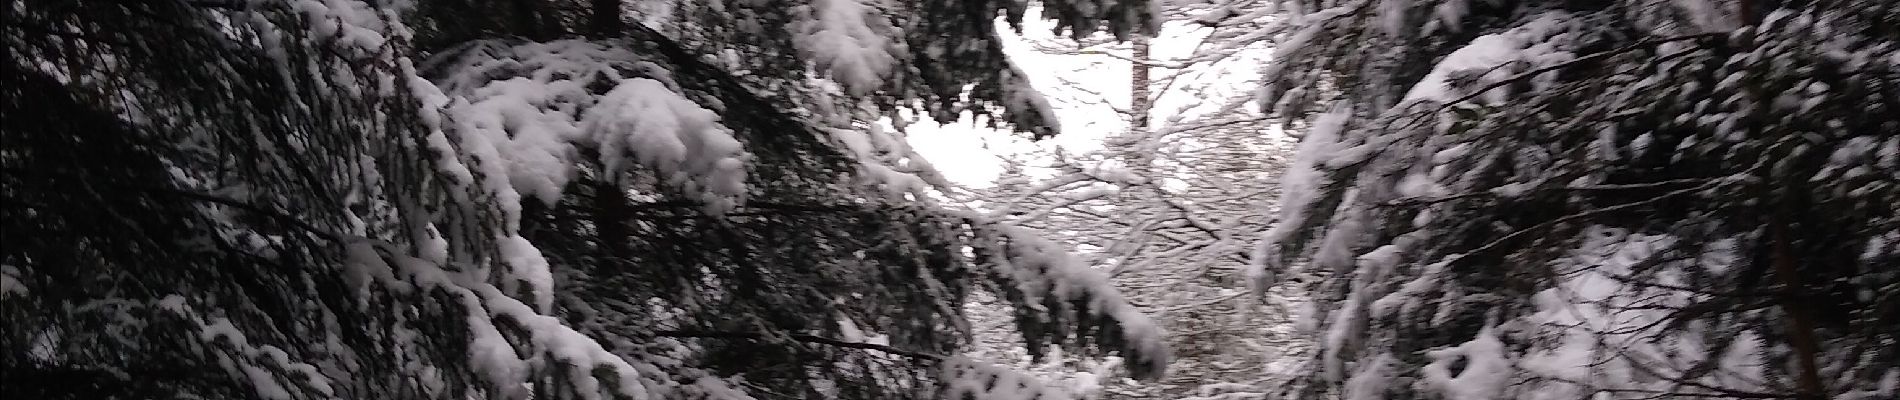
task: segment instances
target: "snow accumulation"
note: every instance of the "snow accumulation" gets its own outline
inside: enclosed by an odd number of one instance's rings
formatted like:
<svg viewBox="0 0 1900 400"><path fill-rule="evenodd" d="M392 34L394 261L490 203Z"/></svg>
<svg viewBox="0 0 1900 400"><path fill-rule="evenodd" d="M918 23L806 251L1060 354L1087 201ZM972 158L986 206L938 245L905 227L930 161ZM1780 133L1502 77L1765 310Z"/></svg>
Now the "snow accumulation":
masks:
<svg viewBox="0 0 1900 400"><path fill-rule="evenodd" d="M660 179L703 201L706 211L719 213L738 205L745 193L747 155L733 133L719 122L718 114L679 94L669 72L618 45L582 40L512 45L480 41L454 53L460 58L436 61L453 72L437 80L452 101L446 111L465 144L491 143L512 188L550 205L576 172L578 147L596 148L610 180L637 165L655 172ZM594 89L601 84L612 85L604 94Z"/></svg>
<svg viewBox="0 0 1900 400"><path fill-rule="evenodd" d="M810 5L797 7L796 12L801 20L793 25L795 46L821 71L844 86L852 94L861 95L881 87L899 61L896 55L902 52L902 43L890 40L895 29L876 7L866 4L864 0L814 0Z"/></svg>
<svg viewBox="0 0 1900 400"><path fill-rule="evenodd" d="M1561 12L1548 12L1530 21L1506 31L1477 37L1465 46L1450 53L1406 93L1400 104L1418 101L1444 103L1455 99L1461 95L1453 85L1454 78L1471 74L1477 74L1479 85L1500 81L1521 72L1502 67L1514 62L1526 62L1533 68L1573 60L1575 55L1560 45L1563 41L1551 39L1564 31L1571 18L1569 14ZM1503 102L1503 91L1495 89L1481 97L1489 103Z"/></svg>
<svg viewBox="0 0 1900 400"><path fill-rule="evenodd" d="M893 201L930 201L930 189L951 186L934 168L893 132L886 130L882 124L872 124L866 129L824 128L835 142L859 162L856 178L860 184L874 188Z"/></svg>
<svg viewBox="0 0 1900 400"><path fill-rule="evenodd" d="M367 2L346 0L299 0L288 2L291 8L304 14L311 23L307 37L328 41L337 48L352 51L347 55L365 57L378 53L388 39L384 32L390 29L380 12L374 9Z"/></svg>
<svg viewBox="0 0 1900 400"><path fill-rule="evenodd" d="M584 114L582 121L593 142L600 150L601 163L609 172L609 180L626 169L630 161L635 161L655 171L669 183L679 186L690 194L697 194L710 212L723 212L736 206L745 193L745 162L749 157L731 131L718 123L719 116L670 90L656 80L633 78L621 82L619 86L600 98L599 103ZM635 160L625 159L630 154Z"/></svg>
<svg viewBox="0 0 1900 400"><path fill-rule="evenodd" d="M1505 347L1491 327L1486 327L1473 339L1458 346L1430 351L1425 355L1433 361L1422 369L1421 385L1441 393L1449 400L1487 400L1499 398L1507 386L1513 383L1511 379L1512 368L1511 361L1506 358ZM1463 368L1454 374L1451 370L1453 362L1462 361Z"/></svg>

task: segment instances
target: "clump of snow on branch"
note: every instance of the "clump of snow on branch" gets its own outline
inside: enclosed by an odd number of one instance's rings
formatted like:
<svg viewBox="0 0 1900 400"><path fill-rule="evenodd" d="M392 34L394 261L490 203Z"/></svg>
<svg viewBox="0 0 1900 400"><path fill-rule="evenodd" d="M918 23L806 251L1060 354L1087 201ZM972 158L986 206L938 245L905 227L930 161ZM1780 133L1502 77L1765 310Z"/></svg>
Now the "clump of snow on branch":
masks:
<svg viewBox="0 0 1900 400"><path fill-rule="evenodd" d="M901 133L887 128L882 123L875 123L863 128L825 128L833 140L858 162L856 178L859 184L873 188L894 201L927 201L931 199L930 190L934 188L944 188L952 186L935 167L920 155L902 138Z"/></svg>
<svg viewBox="0 0 1900 400"><path fill-rule="evenodd" d="M1572 20L1570 15L1560 12L1551 12L1504 32L1480 36L1448 55L1406 93L1403 101L1426 101L1441 103L1452 101L1460 94L1457 86L1462 81L1476 81L1465 85L1483 85L1507 79L1527 68L1501 68L1509 64L1521 62L1533 68L1572 60L1575 56L1561 45L1567 40L1552 37L1566 31L1565 25ZM1482 96L1487 103L1497 104L1504 101L1503 89L1493 89Z"/></svg>
<svg viewBox="0 0 1900 400"><path fill-rule="evenodd" d="M599 103L584 114L583 121L595 145L600 147L601 162L612 178L629 167L629 161L636 161L655 171L669 183L680 187L690 194L698 195L708 210L721 211L733 208L745 193L745 175L744 162L748 157L730 130L719 124L717 114L669 90L657 80L634 78L625 81L601 98ZM630 154L635 160L625 159Z"/></svg>
<svg viewBox="0 0 1900 400"><path fill-rule="evenodd" d="M877 5L868 4L877 0L812 0L811 4L797 7L794 11L801 20L791 26L794 36L794 43L817 68L855 94L863 94L881 87L898 62L898 57L893 54L903 51L901 42L891 40L895 30Z"/></svg>
<svg viewBox="0 0 1900 400"><path fill-rule="evenodd" d="M478 135L496 147L496 153L505 160L506 175L516 189L551 204L577 171L579 148L595 149L610 181L638 165L703 203L709 212L729 210L744 198L747 154L731 131L720 123L718 114L679 94L668 71L613 43L576 40L511 45L492 41L470 43L434 63L444 76L437 80L452 100L447 112L459 131Z"/></svg>

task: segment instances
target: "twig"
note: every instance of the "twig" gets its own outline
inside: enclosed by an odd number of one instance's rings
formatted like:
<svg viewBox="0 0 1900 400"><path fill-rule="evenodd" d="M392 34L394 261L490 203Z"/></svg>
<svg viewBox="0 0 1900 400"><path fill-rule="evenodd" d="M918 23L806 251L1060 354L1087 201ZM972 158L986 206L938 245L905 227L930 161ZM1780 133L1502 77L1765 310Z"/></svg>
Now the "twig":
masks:
<svg viewBox="0 0 1900 400"><path fill-rule="evenodd" d="M1447 264L1455 263L1473 255L1489 251L1520 238L1563 223L1603 214L1624 210L1653 203L1702 190L1712 187L1723 180L1713 180L1704 184L1689 188L1680 189L1659 195L1648 199L1591 210L1566 216L1541 223L1529 228L1513 232L1469 251L1443 261Z"/></svg>
<svg viewBox="0 0 1900 400"><path fill-rule="evenodd" d="M906 350L886 345L849 341L806 334L788 334L784 336L796 341L849 348L879 351L896 355L932 361L940 361L948 357L941 355ZM659 331L654 334L661 337L722 339L764 339L768 336L764 333L752 332L693 331Z"/></svg>

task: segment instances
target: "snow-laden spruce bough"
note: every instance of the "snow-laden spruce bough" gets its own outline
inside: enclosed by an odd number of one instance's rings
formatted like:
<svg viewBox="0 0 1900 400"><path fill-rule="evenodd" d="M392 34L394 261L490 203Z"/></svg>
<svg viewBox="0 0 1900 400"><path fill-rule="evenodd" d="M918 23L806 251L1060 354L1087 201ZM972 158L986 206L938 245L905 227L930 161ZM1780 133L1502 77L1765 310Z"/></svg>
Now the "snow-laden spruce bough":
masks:
<svg viewBox="0 0 1900 400"><path fill-rule="evenodd" d="M1282 219L1261 242L1253 275L1264 288L1290 276L1308 277L1315 302L1303 317L1319 344L1311 369L1286 394L1301 399L1629 399L1698 398L1891 399L1900 395L1900 154L1900 4L1893 1L1813 2L1697 1L1343 1L1282 1L1286 16L1262 101L1306 135L1285 178Z"/></svg>
<svg viewBox="0 0 1900 400"><path fill-rule="evenodd" d="M635 16L668 32L622 22L620 2L487 2L464 4L322 0L244 2L9 3L5 31L4 227L9 244L0 253L1 342L8 394L78 397L319 399L445 398L449 399L900 398L1058 399L1068 395L1014 372L956 356L970 335L960 306L974 289L990 291L1012 304L1026 344L1037 354L1059 345L1073 354L1123 357L1129 377L1162 375L1169 357L1158 330L1091 269L1025 231L930 201L933 175L893 132L858 127L901 106L918 105L940 117L972 111L1034 131L1051 128L1045 105L1001 54L992 26L997 15L1022 19L1022 3L818 1L786 8L744 1L681 4L677 12ZM1151 30L1143 1L1045 2L1046 15L1079 32Z"/></svg>

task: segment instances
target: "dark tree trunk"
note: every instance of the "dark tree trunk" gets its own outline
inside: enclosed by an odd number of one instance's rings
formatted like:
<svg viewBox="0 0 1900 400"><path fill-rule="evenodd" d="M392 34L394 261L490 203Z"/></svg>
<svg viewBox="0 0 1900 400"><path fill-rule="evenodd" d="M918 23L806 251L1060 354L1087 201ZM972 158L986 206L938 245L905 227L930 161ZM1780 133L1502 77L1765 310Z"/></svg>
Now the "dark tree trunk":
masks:
<svg viewBox="0 0 1900 400"><path fill-rule="evenodd" d="M1150 91L1150 42L1148 38L1143 36L1136 36L1132 41L1133 48L1130 86L1131 94L1131 100L1129 110L1129 118L1131 130L1137 132L1146 131L1149 127L1149 122L1153 100Z"/></svg>

